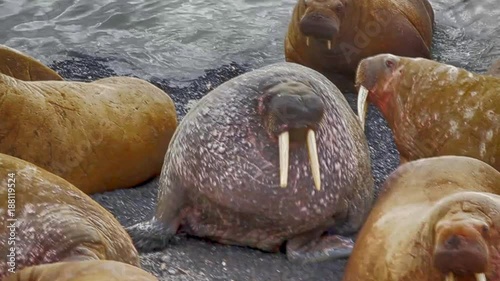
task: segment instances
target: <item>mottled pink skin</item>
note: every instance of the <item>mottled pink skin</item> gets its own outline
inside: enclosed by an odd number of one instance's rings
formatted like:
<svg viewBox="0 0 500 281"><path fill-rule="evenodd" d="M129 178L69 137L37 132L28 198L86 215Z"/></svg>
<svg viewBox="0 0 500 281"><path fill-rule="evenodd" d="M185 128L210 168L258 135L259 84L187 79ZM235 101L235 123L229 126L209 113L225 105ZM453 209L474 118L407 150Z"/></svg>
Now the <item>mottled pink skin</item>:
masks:
<svg viewBox="0 0 500 281"><path fill-rule="evenodd" d="M30 163L4 154L0 154L0 198L8 198L8 179L8 173L15 173L15 193L9 193L15 196L15 211L11 217L6 200L0 200L0 254L2 261L10 252L10 248L14 246L16 255L15 260L16 271L29 266L60 261L83 260L97 260L104 259L120 261L136 266L140 266L138 254L126 232L111 214L85 194L65 180ZM9 271L10 265L6 263L0 263L0 281ZM15 223L15 244L9 241L10 231L6 226Z"/></svg>
<svg viewBox="0 0 500 281"><path fill-rule="evenodd" d="M244 74L223 84L199 101L181 122L167 153L159 184L158 204L155 216L149 224L148 232L164 228L156 234L166 237L180 230L196 236L205 237L224 243L249 246L268 251L277 251L282 243L307 232L323 232L332 226L340 235L355 232L362 224L372 205L374 188L368 147L364 134L349 105L338 89L322 75L311 69L293 63L279 63ZM322 182L322 191L315 190L306 145L291 148L290 152L288 184L286 188L279 188L279 167L278 146L265 129L258 108L258 101L268 87L294 81L306 84L323 100L325 107L324 115L316 134ZM134 226L136 230L142 226Z"/></svg>
<svg viewBox="0 0 500 281"><path fill-rule="evenodd" d="M356 84L365 86L369 91L369 100L379 108L392 130L403 163L421 158L444 155L459 155L472 157L484 161L500 171L500 102L500 77L475 74L453 66L426 59L402 57L389 54L383 54L364 59L358 67Z"/></svg>

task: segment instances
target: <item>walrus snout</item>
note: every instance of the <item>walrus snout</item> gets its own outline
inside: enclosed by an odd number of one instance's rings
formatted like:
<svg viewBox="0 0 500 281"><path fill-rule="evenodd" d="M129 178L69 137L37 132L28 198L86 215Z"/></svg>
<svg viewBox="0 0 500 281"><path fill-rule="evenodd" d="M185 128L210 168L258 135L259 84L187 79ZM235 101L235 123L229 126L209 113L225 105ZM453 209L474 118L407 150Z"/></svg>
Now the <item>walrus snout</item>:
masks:
<svg viewBox="0 0 500 281"><path fill-rule="evenodd" d="M321 13L314 12L304 16L301 20L299 24L300 30L306 38L306 44L308 47L310 42L309 38L311 37L322 40L327 40L327 46L330 51L332 47L332 39L338 34L340 26L340 22L337 17L327 16Z"/></svg>
<svg viewBox="0 0 500 281"><path fill-rule="evenodd" d="M383 95L383 93L374 93L378 85L383 84L382 89L386 88L386 87L393 75L399 68L399 58L390 54L380 54L361 60L357 68L355 82L356 87L359 89L358 95L357 106L358 115L362 128L364 128L368 104L368 98L379 95ZM377 102L382 109L383 107L380 103L386 102L388 97L377 96L374 102Z"/></svg>
<svg viewBox="0 0 500 281"><path fill-rule="evenodd" d="M487 270L489 259L489 253L488 246L485 240L488 235L489 228L485 225L477 226L468 224L465 222L446 223L437 233L433 259L434 267L447 276L445 280L450 281L454 280L454 276L475 275L477 281L486 280L484 274Z"/></svg>
<svg viewBox="0 0 500 281"><path fill-rule="evenodd" d="M290 141L295 142L299 144L306 140L314 183L317 190L321 190L320 170L315 131L317 130L323 117L325 108L322 99L308 86L302 83L293 81L285 81L272 86L259 100L258 111L263 117L268 134L272 137L277 137L279 142L280 168L280 187L287 187Z"/></svg>

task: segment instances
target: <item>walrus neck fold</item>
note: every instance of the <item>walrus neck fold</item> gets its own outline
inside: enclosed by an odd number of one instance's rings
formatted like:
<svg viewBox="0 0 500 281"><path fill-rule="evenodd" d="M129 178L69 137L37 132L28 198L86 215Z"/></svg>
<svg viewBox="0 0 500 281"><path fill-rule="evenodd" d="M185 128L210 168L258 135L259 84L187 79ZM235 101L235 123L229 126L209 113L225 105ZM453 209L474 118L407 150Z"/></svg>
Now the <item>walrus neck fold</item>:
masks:
<svg viewBox="0 0 500 281"><path fill-rule="evenodd" d="M3 86L8 86L13 85L18 83L18 80L5 74L0 73L0 87ZM19 82L21 82L20 80Z"/></svg>

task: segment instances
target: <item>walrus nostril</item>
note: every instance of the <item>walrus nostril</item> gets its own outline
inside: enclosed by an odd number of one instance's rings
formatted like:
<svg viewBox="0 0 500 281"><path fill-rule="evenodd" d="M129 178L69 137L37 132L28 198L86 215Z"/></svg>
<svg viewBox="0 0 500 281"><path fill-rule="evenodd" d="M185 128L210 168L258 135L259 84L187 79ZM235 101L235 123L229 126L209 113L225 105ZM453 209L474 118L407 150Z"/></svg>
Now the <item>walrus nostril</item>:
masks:
<svg viewBox="0 0 500 281"><path fill-rule="evenodd" d="M433 265L444 274L448 274L450 272L456 275L479 273L485 272L488 264L489 255L488 248L483 239L482 236L472 235L465 232L464 235L453 234L443 239L438 239L433 257Z"/></svg>
<svg viewBox="0 0 500 281"><path fill-rule="evenodd" d="M452 237L448 239L445 243L445 247L448 249L456 249L460 247L461 243L460 239L455 235L452 236Z"/></svg>
<svg viewBox="0 0 500 281"><path fill-rule="evenodd" d="M299 26L301 31L305 36L328 40L336 36L339 30L339 24L337 20L317 13L313 13L304 17L300 22Z"/></svg>

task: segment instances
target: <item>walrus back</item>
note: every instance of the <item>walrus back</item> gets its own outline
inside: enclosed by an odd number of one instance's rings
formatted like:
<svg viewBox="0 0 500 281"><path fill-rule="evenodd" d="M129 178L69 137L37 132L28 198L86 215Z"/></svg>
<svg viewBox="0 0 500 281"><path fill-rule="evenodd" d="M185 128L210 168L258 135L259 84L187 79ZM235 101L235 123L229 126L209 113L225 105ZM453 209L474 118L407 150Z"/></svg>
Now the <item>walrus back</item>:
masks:
<svg viewBox="0 0 500 281"><path fill-rule="evenodd" d="M5 198L12 197L15 201L15 210L7 209L7 200L0 201L0 214L16 219L0 221L2 228L0 235L0 253L7 253L7 249L14 245L8 241L7 224L16 224L17 237L15 247L18 251L16 257L16 268L19 270L24 267L38 264L55 262L74 257L92 259L108 259L120 261L134 265L139 265L139 258L130 238L117 220L109 212L88 196L65 180L39 167L21 159L0 153L0 171L3 176L2 182L4 187L13 187L9 189L0 187L0 197ZM0 264L0 279L6 272L6 264Z"/></svg>
<svg viewBox="0 0 500 281"><path fill-rule="evenodd" d="M399 9L407 18L412 24L419 33L422 39L425 43L428 48L431 48L433 32L434 24L434 12L432 6L428 0L411 0L397 1L393 0L396 9Z"/></svg>
<svg viewBox="0 0 500 281"><path fill-rule="evenodd" d="M21 81L1 74L0 95L5 95L3 106L0 108L3 122L0 127L0 151L23 159L38 165L66 179L88 194L119 188L127 188L143 182L159 174L163 163L163 158L177 123L175 107L170 97L160 89L149 83L136 78L122 77L105 78L91 83L68 81Z"/></svg>
<svg viewBox="0 0 500 281"><path fill-rule="evenodd" d="M25 81L37 81L52 80L59 81L64 79L53 70L48 67L37 60L17 50L11 48L5 45L0 45L0 73Z"/></svg>
<svg viewBox="0 0 500 281"><path fill-rule="evenodd" d="M445 155L460 155L472 157L484 161L500 171L500 144L497 140L500 133L500 96L497 91L500 87L500 78L491 76L472 73L464 69L426 59L416 59L403 57L401 65L404 69L404 73L399 79L395 93L392 98L390 110L396 114L391 113L392 117L390 123L394 133L397 146L403 158L410 161L426 157Z"/></svg>

